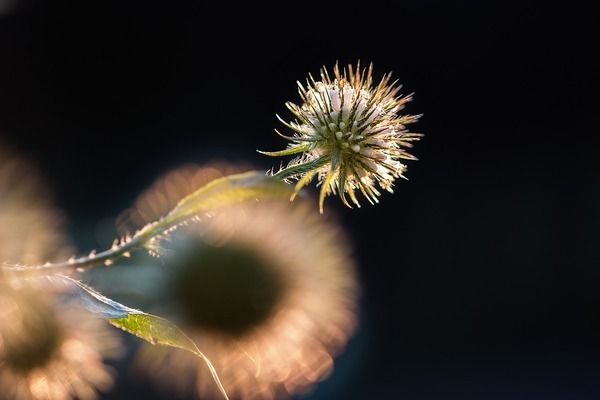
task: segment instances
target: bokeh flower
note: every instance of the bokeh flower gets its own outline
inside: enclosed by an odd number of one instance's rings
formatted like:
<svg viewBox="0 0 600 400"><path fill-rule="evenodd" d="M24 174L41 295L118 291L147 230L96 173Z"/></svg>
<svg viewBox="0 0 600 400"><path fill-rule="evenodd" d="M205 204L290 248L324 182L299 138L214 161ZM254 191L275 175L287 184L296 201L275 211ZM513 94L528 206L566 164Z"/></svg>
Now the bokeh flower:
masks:
<svg viewBox="0 0 600 400"><path fill-rule="evenodd" d="M42 183L35 170L26 160L11 153L0 142L0 262L31 264L42 263L49 260L68 258L73 250L68 246L66 236L63 232L64 219L61 213L52 206L48 192Z"/></svg>
<svg viewBox="0 0 600 400"><path fill-rule="evenodd" d="M400 160L417 160L406 150L423 135L408 131L407 125L417 121L420 115L400 114L407 103L412 100L412 95L403 96L398 94L400 87L396 81L392 82L390 72L375 85L372 75L372 66L361 69L359 62L355 68L351 65L342 69L335 65L332 79L324 66L321 70L319 81L315 80L310 74L305 86L298 81L301 106L287 101L286 106L297 119L289 123L278 117L283 124L292 131L291 135L278 134L291 142L286 150L274 152L260 152L272 156L298 155L289 164L273 175L281 179L297 179L296 194L316 176L321 189L319 199L321 213L325 197L330 194L338 194L344 204L351 208L350 202L360 207L355 191L360 191L371 204L376 203L381 193L378 188L391 192L395 178L403 177L407 166Z"/></svg>
<svg viewBox="0 0 600 400"><path fill-rule="evenodd" d="M159 301L165 314L174 319L213 363L230 398L235 399L275 399L305 390L328 374L333 364L333 357L341 351L355 328L357 285L353 263L343 232L333 224L327 223L304 203L290 205L287 201L247 203L220 210L202 223L189 225L171 233L169 246L176 249L161 258L167 275ZM198 358L181 352L146 345L140 355L138 365L147 370L157 379L186 393L193 389L201 399L221 398L207 368Z"/></svg>
<svg viewBox="0 0 600 400"><path fill-rule="evenodd" d="M66 400L75 398L85 400L96 398L96 390L107 390L112 382L112 374L103 361L104 357L116 356L120 350L118 337L105 322L95 319L73 304L60 303L55 288L40 284L42 280L39 274L32 272L27 277L0 270L0 398L20 400ZM28 162L8 151L3 145L0 149L0 262L27 264L38 264L48 260L65 258L72 253L63 231L64 217L52 206L48 193L41 180Z"/></svg>
<svg viewBox="0 0 600 400"><path fill-rule="evenodd" d="M56 298L38 287L17 286L6 280L0 283L0 393L3 398L19 400L61 400L78 399L83 400L96 399L98 390L107 390L112 384L112 373L103 361L104 357L117 356L120 350L118 337L104 321L95 318L71 304L56 303Z"/></svg>

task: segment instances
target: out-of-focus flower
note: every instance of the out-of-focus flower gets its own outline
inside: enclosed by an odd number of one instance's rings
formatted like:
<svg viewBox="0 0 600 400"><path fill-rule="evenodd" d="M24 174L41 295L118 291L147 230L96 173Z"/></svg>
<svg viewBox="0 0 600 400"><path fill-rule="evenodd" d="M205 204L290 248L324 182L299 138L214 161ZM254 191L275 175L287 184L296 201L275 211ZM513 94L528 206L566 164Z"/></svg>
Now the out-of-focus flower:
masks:
<svg viewBox="0 0 600 400"><path fill-rule="evenodd" d="M103 362L103 358L118 355L119 347L118 338L105 322L91 317L86 313L72 305L59 307L42 288L18 287L6 281L0 283L0 393L3 398L21 400L58 400L79 399L84 400L96 398L96 390L107 390L112 385L112 375Z"/></svg>
<svg viewBox="0 0 600 400"><path fill-rule="evenodd" d="M380 192L376 187L392 192L393 183L396 178L403 177L406 167L400 160L417 160L405 150L412 147L412 142L418 140L422 135L408 131L406 126L418 120L419 115L400 114L413 95L404 96L398 95L399 87L396 82L391 82L391 74L386 74L379 83L374 84L372 76L372 64L366 69L361 69L359 62L355 68L351 65L341 71L337 64L333 67L333 80L324 66L321 71L321 80L316 81L310 74L305 87L298 81L299 91L303 103L299 106L291 102L285 104L297 119L289 123L278 117L292 132L291 136L279 134L291 142L287 149L276 152L260 152L272 156L300 154L274 176L284 179L297 179L296 193L316 176L321 187L319 202L322 213L324 199L329 193L338 194L345 205L351 207L346 194L355 205L361 207L354 191L359 190L371 204L377 203Z"/></svg>
<svg viewBox="0 0 600 400"><path fill-rule="evenodd" d="M41 181L29 163L7 151L0 144L0 263L4 262L26 264L38 264L49 260L66 258L71 255L71 249L64 245L67 241L63 231L63 217L51 204L48 194Z"/></svg>
<svg viewBox="0 0 600 400"><path fill-rule="evenodd" d="M0 270L0 398L21 400L65 400L75 398L83 400L95 399L97 390L105 390L112 384L112 377L102 358L116 355L119 349L118 339L105 322L93 318L72 304L59 304L49 287L38 285L41 278L35 274L28 275L26 280ZM0 147L0 263L37 264L53 258L65 258L71 251L65 245L66 239L62 231L63 220L60 214L52 207L47 193L35 172L27 162ZM36 282L35 286L24 283Z"/></svg>
<svg viewBox="0 0 600 400"><path fill-rule="evenodd" d="M355 327L357 286L353 263L343 232L332 224L327 223L303 203L292 205L282 201L249 203L221 210L199 224L186 227L171 234L171 245L177 249L162 258L169 276L165 281L161 304L165 305L163 311L177 322L215 366L229 395L237 399L268 399L279 398L304 390L327 375L333 364L333 357L342 350ZM156 378L184 391L194 388L200 398L220 398L206 365L194 357L180 352L146 346L139 357L139 366L150 370Z"/></svg>

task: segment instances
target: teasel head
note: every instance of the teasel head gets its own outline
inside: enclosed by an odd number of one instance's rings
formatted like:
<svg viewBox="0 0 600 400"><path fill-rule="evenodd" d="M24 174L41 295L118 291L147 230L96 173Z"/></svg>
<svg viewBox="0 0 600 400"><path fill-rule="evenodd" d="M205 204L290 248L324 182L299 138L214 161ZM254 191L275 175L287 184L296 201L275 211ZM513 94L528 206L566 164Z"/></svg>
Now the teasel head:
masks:
<svg viewBox="0 0 600 400"><path fill-rule="evenodd" d="M357 192L361 193L371 204L377 203L382 189L392 193L395 179L405 177L406 166L402 160L417 160L406 150L412 147L412 142L419 140L422 135L408 131L407 125L417 121L420 116L400 113L412 99L412 95L399 95L400 85L391 79L391 73L386 74L378 83L374 82L372 74L373 65L363 69L358 62L356 67L349 65L341 70L337 63L333 69L333 77L324 66L318 81L310 75L305 85L298 83L301 105L290 102L285 103L296 119L288 123L278 116L279 120L292 132L288 136L275 130L278 134L291 142L286 150L260 153L272 156L298 155L287 166L272 175L278 178L297 181L294 195L316 178L320 187L319 206L322 214L324 200L327 195L337 194L345 205L360 207Z"/></svg>

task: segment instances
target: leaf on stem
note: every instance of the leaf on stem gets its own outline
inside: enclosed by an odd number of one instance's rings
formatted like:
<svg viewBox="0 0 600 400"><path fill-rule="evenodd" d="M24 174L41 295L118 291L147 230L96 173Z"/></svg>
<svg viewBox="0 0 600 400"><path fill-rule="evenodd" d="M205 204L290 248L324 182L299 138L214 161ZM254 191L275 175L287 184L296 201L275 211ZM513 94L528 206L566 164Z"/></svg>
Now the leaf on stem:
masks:
<svg viewBox="0 0 600 400"><path fill-rule="evenodd" d="M109 323L154 345L172 347L190 352L203 359L210 371L214 380L225 399L228 399L226 392L220 381L216 370L208 358L202 353L191 339L175 325L166 319L133 309L104 296L88 286L72 278L60 274L46 277L51 283L64 285L69 289L68 296L79 300L88 311L106 318Z"/></svg>
<svg viewBox="0 0 600 400"><path fill-rule="evenodd" d="M263 198L282 198L289 197L293 191L289 186L271 177L265 176L264 172L251 171L245 173L227 176L213 181L182 199L177 205L163 220L158 222L161 227L168 227L205 212L209 212L219 208L247 200Z"/></svg>

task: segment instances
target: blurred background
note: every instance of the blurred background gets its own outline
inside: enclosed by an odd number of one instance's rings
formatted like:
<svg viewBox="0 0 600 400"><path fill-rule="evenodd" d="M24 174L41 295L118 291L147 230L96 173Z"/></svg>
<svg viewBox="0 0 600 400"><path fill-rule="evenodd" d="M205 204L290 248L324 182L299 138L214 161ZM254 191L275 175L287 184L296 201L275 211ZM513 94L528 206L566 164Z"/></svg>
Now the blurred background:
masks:
<svg viewBox="0 0 600 400"><path fill-rule="evenodd" d="M600 397L600 177L597 97L599 64L595 57L597 15L574 7L543 8L526 2L410 1L328 7L307 4L260 6L189 2L107 1L103 2L0 0L0 140L35 162L68 218L68 230L80 251L107 246L115 233L114 218L163 172L189 162L202 163L217 159L250 164L266 169L279 162L255 153L255 149L276 150L285 144L272 130L280 127L273 114L288 116L283 102L298 101L295 81L334 63L374 62L376 78L391 69L404 86L403 93L416 92L408 112L426 114L413 129L426 135L413 152L421 161L409 163L408 182L398 182L395 195L384 195L379 206L347 211L337 200L329 199L326 211L336 214L350 233L362 285L360 326L329 378L302 399L596 399ZM127 371L128 358L113 364L120 372L116 388L103 399L173 398ZM138 342L128 339L132 350Z"/></svg>

